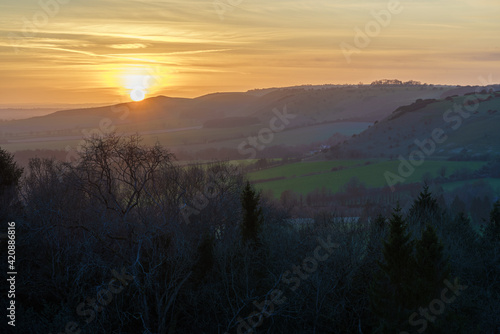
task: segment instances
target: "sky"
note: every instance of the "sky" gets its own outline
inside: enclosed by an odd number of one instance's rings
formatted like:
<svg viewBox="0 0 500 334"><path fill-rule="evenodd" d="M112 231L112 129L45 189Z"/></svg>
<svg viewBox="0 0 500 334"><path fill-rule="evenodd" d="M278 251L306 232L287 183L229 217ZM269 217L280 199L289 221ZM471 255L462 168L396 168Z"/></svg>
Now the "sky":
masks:
<svg viewBox="0 0 500 334"><path fill-rule="evenodd" d="M309 84L369 83L379 79L415 80L437 84L477 85L500 82L500 0L393 0L387 1L367 0L129 0L0 0L0 105L11 105L63 103L115 103L159 95L178 97L195 97L210 93Z"/></svg>

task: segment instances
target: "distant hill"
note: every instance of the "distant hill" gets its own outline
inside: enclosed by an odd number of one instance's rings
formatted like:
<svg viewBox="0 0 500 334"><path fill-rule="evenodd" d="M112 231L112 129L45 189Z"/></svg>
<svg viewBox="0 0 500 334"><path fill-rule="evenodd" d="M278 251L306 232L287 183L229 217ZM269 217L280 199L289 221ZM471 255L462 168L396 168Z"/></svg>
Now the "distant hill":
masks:
<svg viewBox="0 0 500 334"><path fill-rule="evenodd" d="M61 109L55 108L0 108L0 120L4 121L7 120L13 120L24 119L33 117L46 115L54 112Z"/></svg>
<svg viewBox="0 0 500 334"><path fill-rule="evenodd" d="M373 157L396 158L401 155L408 159L413 152L422 151L426 156L431 155L435 158L446 158L470 160L487 155L500 153L500 96L500 91L475 95L467 90L465 95L449 97L442 99L422 99L408 105L397 108L392 113L363 132L336 146L324 155L328 158L351 157ZM500 90L500 85L494 88Z"/></svg>
<svg viewBox="0 0 500 334"><path fill-rule="evenodd" d="M209 120L220 119L227 117L256 117L263 121L271 117L273 108L282 109L286 104L289 112L300 116L294 122L298 125L307 125L320 123L324 121L347 120L354 120L371 122L382 118L400 105L412 102L419 98L438 98L449 88L427 86L415 87L333 86L314 86L314 88L280 88L264 90L265 94L258 94L254 91L243 93L215 93L191 99L160 96L147 99L138 103L125 103L113 106L58 111L48 115L10 122L1 125L8 132L14 134L34 134L38 132L91 128L96 126L103 117L113 119L115 124L124 126L128 129L142 131L156 129L160 120L163 128L172 128L201 125ZM131 113L122 119L120 111L127 107Z"/></svg>
<svg viewBox="0 0 500 334"><path fill-rule="evenodd" d="M347 85L341 86L327 85L274 88L244 92L215 93L193 98L179 98L160 96L149 98L141 102L124 103L110 106L62 110L44 116L0 123L0 141L2 147L14 152L29 149L64 149L77 146L83 137L96 132L103 127L125 134L138 133L149 143L159 142L169 147L189 152L212 149L231 149L234 156L241 157L241 144L250 136L255 136L263 129L270 128L270 121L286 108L287 113L293 115L283 131L274 134L272 141L265 144L266 150L276 147L301 147L302 152L308 149L311 153L321 149L323 144L331 145L337 143L339 138L358 134L376 121L385 119L402 106L411 105L418 100L438 100L454 94L460 86L404 85ZM475 87L464 87L464 92L474 92ZM384 153L385 149L375 154Z"/></svg>

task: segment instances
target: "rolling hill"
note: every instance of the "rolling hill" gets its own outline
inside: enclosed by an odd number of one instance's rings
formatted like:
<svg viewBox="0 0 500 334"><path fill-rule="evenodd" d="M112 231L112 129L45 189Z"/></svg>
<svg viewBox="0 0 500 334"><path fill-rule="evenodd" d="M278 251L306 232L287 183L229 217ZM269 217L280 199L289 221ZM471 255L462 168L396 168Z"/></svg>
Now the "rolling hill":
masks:
<svg viewBox="0 0 500 334"><path fill-rule="evenodd" d="M434 86L430 85L410 86L327 86L307 86L248 91L243 93L216 93L190 99L159 96L136 103L124 103L103 107L57 111L49 115L0 123L0 129L2 146L11 151L39 148L61 149L78 142L84 135L94 133L102 128L115 130L120 133L140 133L148 141L152 142L157 140L171 147L184 147L190 150L195 150L209 146L236 148L244 137L257 134L259 130L269 126L269 120L274 117L273 109L283 110L285 105L289 113L295 116L287 126L286 131L281 132L270 145L288 145L305 144L325 140L337 133L349 136L360 132L373 122L384 118L399 106L411 103L418 99L438 98L457 88L456 86ZM349 122L344 125L340 122Z"/></svg>
<svg viewBox="0 0 500 334"><path fill-rule="evenodd" d="M460 96L450 96L444 99L438 99L418 100L412 104L400 107L382 120L361 133L332 148L325 156L330 159L335 158L364 158L368 157L389 158L393 159L401 155L408 159L413 153L416 160L420 151L427 157L440 158L475 159L481 156L499 153L500 146L500 91L495 93L474 95L470 93Z"/></svg>

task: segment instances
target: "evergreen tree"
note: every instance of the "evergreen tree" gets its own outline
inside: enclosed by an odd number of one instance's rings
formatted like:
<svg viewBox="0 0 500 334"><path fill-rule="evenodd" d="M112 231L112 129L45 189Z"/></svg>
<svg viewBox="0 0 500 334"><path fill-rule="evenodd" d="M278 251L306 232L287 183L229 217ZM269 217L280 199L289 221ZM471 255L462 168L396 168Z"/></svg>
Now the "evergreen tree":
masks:
<svg viewBox="0 0 500 334"><path fill-rule="evenodd" d="M272 286L270 282L266 281L266 276L270 265L267 245L262 242L260 234L262 229L263 219L262 209L260 206L260 193L256 193L248 180L241 196L241 202L243 210L243 219L241 225L241 234L244 246L241 250L246 253L248 257L249 265L245 274L252 283L252 288L257 295L264 295Z"/></svg>
<svg viewBox="0 0 500 334"><path fill-rule="evenodd" d="M14 207L17 202L17 194L16 189L23 172L23 169L19 167L14 160L14 156L10 153L0 148L0 220L5 222L14 218L9 216L13 211Z"/></svg>
<svg viewBox="0 0 500 334"><path fill-rule="evenodd" d="M17 186L20 178L23 172L23 169L18 167L17 163L14 160L14 156L10 153L0 148L0 191L3 191L10 187Z"/></svg>
<svg viewBox="0 0 500 334"><path fill-rule="evenodd" d="M262 213L262 209L259 205L260 199L260 192L258 195L252 187L248 180L242 193L241 198L241 202L243 210L243 220L241 224L241 234L243 242L246 243L250 241L257 243L259 238L259 234L261 230L261 226L263 221Z"/></svg>
<svg viewBox="0 0 500 334"><path fill-rule="evenodd" d="M470 217L462 211L457 214L453 222L451 233L461 236L463 238L462 241L463 246L468 249L472 249L475 245L475 242L477 238L477 234L472 227Z"/></svg>
<svg viewBox="0 0 500 334"><path fill-rule="evenodd" d="M485 233L486 237L488 238L495 243L500 242L500 200L498 200L494 205L493 209L490 213L490 217L489 222L486 228Z"/></svg>
<svg viewBox="0 0 500 334"><path fill-rule="evenodd" d="M421 306L424 305L438 296L443 287L443 282L449 275L449 267L448 260L444 258L443 251L443 245L438 238L435 230L431 225L427 224L425 229L422 233L421 239L416 242L416 254L415 259L416 263L417 297Z"/></svg>
<svg viewBox="0 0 500 334"><path fill-rule="evenodd" d="M439 206L437 200L432 196L427 184L425 184L422 191L420 192L419 196L414 202L409 212L409 217L418 220L423 225L436 216L439 212Z"/></svg>
<svg viewBox="0 0 500 334"><path fill-rule="evenodd" d="M382 333L391 332L398 332L408 324L408 311L417 306L413 296L414 292L414 286L412 283L414 279L415 267L415 260L413 254L413 243L410 235L407 231L407 225L401 213L401 209L398 205L390 220L390 229L388 239L383 242L383 261L378 263L380 268L376 273L370 289L370 302L372 311L377 317L376 329Z"/></svg>

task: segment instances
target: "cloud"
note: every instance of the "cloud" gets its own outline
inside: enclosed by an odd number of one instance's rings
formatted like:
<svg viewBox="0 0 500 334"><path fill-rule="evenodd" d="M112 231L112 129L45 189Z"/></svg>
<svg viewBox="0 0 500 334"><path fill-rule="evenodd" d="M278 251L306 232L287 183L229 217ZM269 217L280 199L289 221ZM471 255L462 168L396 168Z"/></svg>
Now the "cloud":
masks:
<svg viewBox="0 0 500 334"><path fill-rule="evenodd" d="M149 45L138 43L134 43L136 44L114 44L109 46L110 48L117 49L138 49L147 48L148 46Z"/></svg>
<svg viewBox="0 0 500 334"><path fill-rule="evenodd" d="M100 95L118 88L106 78L120 74L128 68L158 66L170 74L168 84L179 92L194 95L226 90L243 90L261 87L310 83L357 83L388 76L426 81L450 82L461 75L467 79L491 73L500 76L496 60L499 50L495 43L500 26L498 18L500 3L496 0L475 1L471 0L401 1L405 8L361 53L353 56L353 62L348 67L339 47L340 42L354 43L355 27L362 27L373 18L370 12L386 9L388 0L243 0L226 12L221 21L212 0L92 0L68 2L29 38L24 38L24 19L30 20L43 9L34 0L17 0L0 2L0 63L5 65L1 71L0 92L6 93L1 99L7 101L15 96L52 96L54 100L65 98L64 90L82 86L95 90L101 101L108 97ZM18 36L20 54L15 54L8 34ZM216 0L228 4L231 0Z"/></svg>

